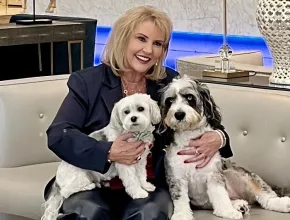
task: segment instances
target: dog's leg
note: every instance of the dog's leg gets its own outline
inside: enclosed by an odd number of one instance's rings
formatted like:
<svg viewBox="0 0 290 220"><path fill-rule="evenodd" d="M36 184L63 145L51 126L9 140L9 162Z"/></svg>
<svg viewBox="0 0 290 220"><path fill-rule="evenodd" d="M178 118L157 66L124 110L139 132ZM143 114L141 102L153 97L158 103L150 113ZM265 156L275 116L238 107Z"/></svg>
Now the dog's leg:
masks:
<svg viewBox="0 0 290 220"><path fill-rule="evenodd" d="M269 210L288 213L290 212L290 197L278 197L278 195L272 190L270 186L261 179L258 175L251 173L251 179L249 179L248 183L254 194L257 202L261 205L262 208Z"/></svg>
<svg viewBox="0 0 290 220"><path fill-rule="evenodd" d="M118 172L119 178L121 179L127 193L130 196L134 199L144 198L148 197L148 192L143 189L142 188L136 174L134 166L129 166L121 164L116 163L115 166Z"/></svg>
<svg viewBox="0 0 290 220"><path fill-rule="evenodd" d="M171 220L194 220L193 213L190 207L189 199L188 194L188 183L186 180L182 179L171 179L171 181L169 185L170 193L173 201L174 207L174 211Z"/></svg>
<svg viewBox="0 0 290 220"><path fill-rule="evenodd" d="M234 219L242 219L243 217L242 213L235 209L233 206L225 187L225 181L223 175L219 172L214 172L208 176L207 183L208 190L207 191L210 200L213 206L214 211L213 214L223 218Z"/></svg>
<svg viewBox="0 0 290 220"><path fill-rule="evenodd" d="M154 191L156 187L154 185L147 181L147 169L146 171L147 159L148 154L146 151L146 153L144 152L142 156L142 159L135 165L136 169L136 174L140 182L141 187L145 190L149 192L150 192Z"/></svg>
<svg viewBox="0 0 290 220"><path fill-rule="evenodd" d="M167 171L167 180L171 197L173 201L174 207L174 211L171 220L194 220L193 214L191 209L190 206L188 192L188 182L185 175L182 178L182 175L175 172L175 174L171 175L169 175L169 169L165 171Z"/></svg>

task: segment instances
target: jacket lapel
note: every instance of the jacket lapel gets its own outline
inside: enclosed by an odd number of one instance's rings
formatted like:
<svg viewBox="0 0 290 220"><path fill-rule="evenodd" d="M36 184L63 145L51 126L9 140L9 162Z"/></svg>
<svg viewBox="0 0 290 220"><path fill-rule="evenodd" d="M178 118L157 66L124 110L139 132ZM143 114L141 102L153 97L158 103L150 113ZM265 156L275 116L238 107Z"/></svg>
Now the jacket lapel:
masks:
<svg viewBox="0 0 290 220"><path fill-rule="evenodd" d="M156 101L158 101L158 96L157 92L159 87L158 87L157 83L152 81L153 80L147 80L147 94L149 94L152 99Z"/></svg>
<svg viewBox="0 0 290 220"><path fill-rule="evenodd" d="M103 81L102 83L108 87L108 90L104 91L102 95L102 98L109 113L110 115L111 113L115 103L119 101L122 97L122 93L121 82L119 77L115 75L109 67L107 67L106 70L106 72L104 76Z"/></svg>

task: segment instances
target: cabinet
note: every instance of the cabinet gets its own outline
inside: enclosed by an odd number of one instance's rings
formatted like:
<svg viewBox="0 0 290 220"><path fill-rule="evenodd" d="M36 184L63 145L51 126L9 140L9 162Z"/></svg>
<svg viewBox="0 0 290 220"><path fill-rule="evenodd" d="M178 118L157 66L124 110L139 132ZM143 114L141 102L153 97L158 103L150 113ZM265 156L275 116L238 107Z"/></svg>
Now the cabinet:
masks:
<svg viewBox="0 0 290 220"><path fill-rule="evenodd" d="M22 6L22 4L23 0L7 0L9 6L10 5L13 6L11 5L16 6Z"/></svg>
<svg viewBox="0 0 290 220"><path fill-rule="evenodd" d="M0 0L0 6L6 6L7 4L7 0Z"/></svg>

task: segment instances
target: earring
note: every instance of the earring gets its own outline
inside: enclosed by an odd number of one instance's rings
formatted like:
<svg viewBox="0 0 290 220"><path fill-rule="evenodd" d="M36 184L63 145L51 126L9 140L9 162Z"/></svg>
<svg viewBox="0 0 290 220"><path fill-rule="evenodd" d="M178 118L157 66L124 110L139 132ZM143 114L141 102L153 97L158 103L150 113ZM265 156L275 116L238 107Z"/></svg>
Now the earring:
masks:
<svg viewBox="0 0 290 220"><path fill-rule="evenodd" d="M155 66L158 66L158 62L157 63L156 61Z"/></svg>

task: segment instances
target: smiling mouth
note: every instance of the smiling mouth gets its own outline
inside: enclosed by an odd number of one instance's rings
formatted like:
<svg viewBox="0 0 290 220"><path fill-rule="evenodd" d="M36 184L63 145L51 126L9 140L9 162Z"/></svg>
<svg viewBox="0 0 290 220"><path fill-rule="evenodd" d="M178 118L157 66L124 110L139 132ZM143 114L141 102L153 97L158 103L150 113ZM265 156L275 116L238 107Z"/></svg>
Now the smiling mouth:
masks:
<svg viewBox="0 0 290 220"><path fill-rule="evenodd" d="M136 57L139 61L147 63L148 62L152 59L151 58L144 56L139 55L135 55Z"/></svg>

